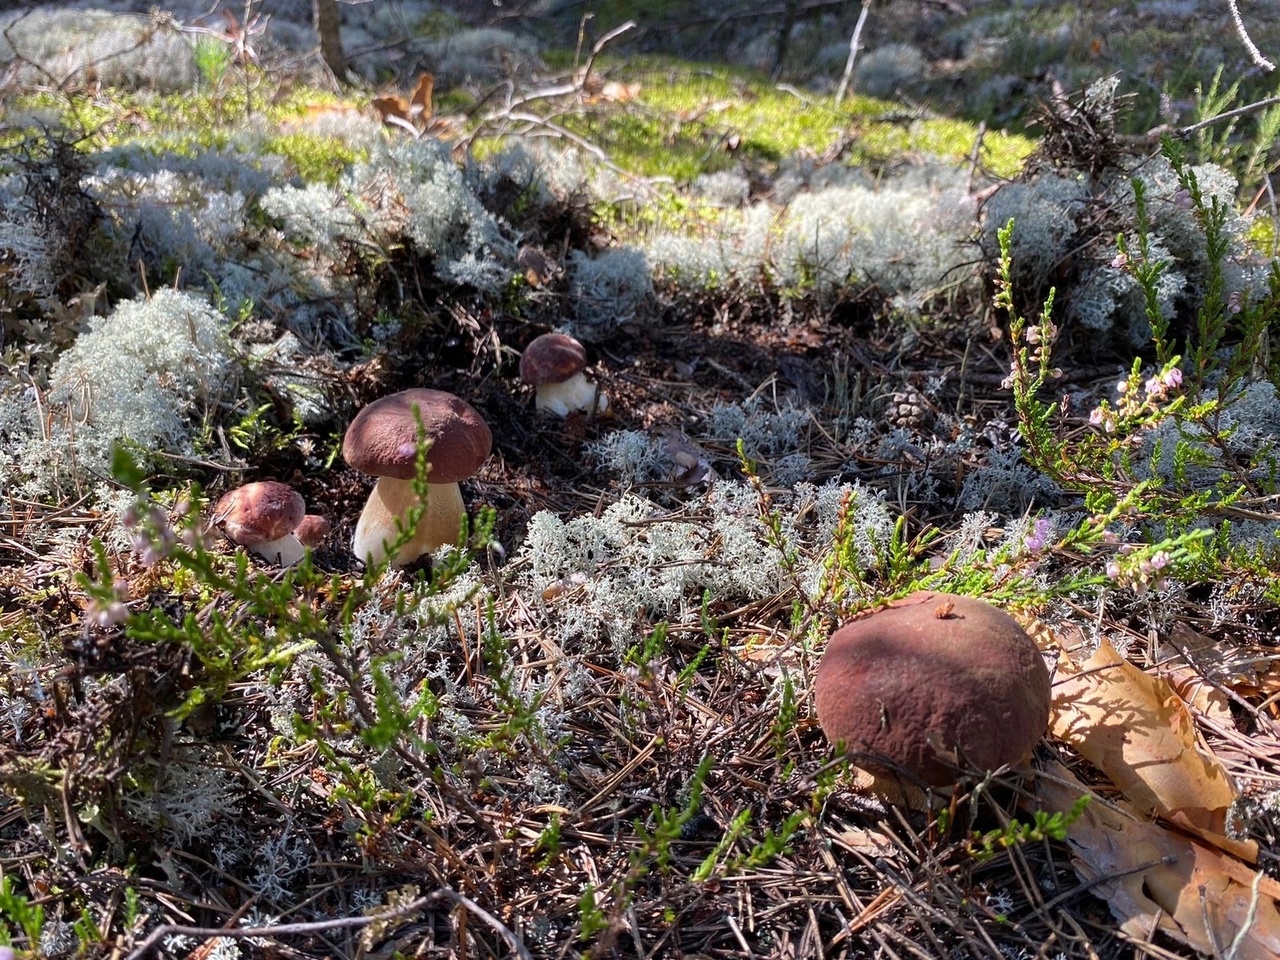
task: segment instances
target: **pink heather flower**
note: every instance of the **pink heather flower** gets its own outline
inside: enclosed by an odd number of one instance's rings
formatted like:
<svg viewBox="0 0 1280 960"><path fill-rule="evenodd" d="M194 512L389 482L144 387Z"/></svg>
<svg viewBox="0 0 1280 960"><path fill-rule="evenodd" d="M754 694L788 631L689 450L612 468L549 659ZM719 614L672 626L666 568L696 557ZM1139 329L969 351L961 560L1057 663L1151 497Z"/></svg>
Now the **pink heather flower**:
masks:
<svg viewBox="0 0 1280 960"><path fill-rule="evenodd" d="M1227 302L1227 310L1232 314L1237 314L1241 312L1242 308L1242 296L1240 291L1233 291L1229 296Z"/></svg>
<svg viewBox="0 0 1280 960"><path fill-rule="evenodd" d="M1114 561L1110 561L1106 567L1106 574L1108 578L1114 581L1119 581L1121 576L1121 570L1119 564Z"/></svg>
<svg viewBox="0 0 1280 960"><path fill-rule="evenodd" d="M1034 553L1043 550L1047 545L1053 531L1053 525L1049 519L1041 517L1036 520L1032 532L1024 540L1024 545L1027 550Z"/></svg>
<svg viewBox="0 0 1280 960"><path fill-rule="evenodd" d="M1174 367L1163 373L1163 381L1166 387L1170 389L1175 389L1181 386L1183 379L1182 371L1178 367Z"/></svg>
<svg viewBox="0 0 1280 960"><path fill-rule="evenodd" d="M1127 266L1129 261L1128 256L1124 253L1118 253L1111 263L1111 267L1117 270L1124 270Z"/></svg>
<svg viewBox="0 0 1280 960"><path fill-rule="evenodd" d="M128 616L128 609L122 601L116 600L105 605L93 599L86 608L86 618L92 624L101 628L106 628L124 621Z"/></svg>

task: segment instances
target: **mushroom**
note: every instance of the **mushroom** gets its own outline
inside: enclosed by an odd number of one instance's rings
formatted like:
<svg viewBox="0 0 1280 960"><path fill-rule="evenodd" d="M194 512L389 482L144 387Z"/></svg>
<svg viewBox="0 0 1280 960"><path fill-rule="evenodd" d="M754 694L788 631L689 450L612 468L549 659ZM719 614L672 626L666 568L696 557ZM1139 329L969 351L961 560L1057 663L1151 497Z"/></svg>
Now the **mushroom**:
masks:
<svg viewBox="0 0 1280 960"><path fill-rule="evenodd" d="M299 563L304 554L304 549L295 532L305 515L305 502L302 496L288 484L275 481L259 481L249 483L229 491L218 500L214 508L214 521L232 542L246 547L253 553L268 561L286 567Z"/></svg>
<svg viewBox="0 0 1280 960"><path fill-rule="evenodd" d="M963 767L989 770L1026 761L1049 725L1050 675L1037 646L1010 616L981 600L942 593L917 592L838 629L829 640L815 680L814 697L819 722L829 742L852 753L873 779L873 788L893 795L892 778L901 777L908 787L922 785L941 787L955 783Z"/></svg>
<svg viewBox="0 0 1280 960"><path fill-rule="evenodd" d="M331 526L328 520L323 516L315 514L306 514L300 522L294 532L296 536L303 546L315 549L320 547L331 531Z"/></svg>
<svg viewBox="0 0 1280 960"><path fill-rule="evenodd" d="M461 399L444 391L415 387L377 400L363 408L348 427L343 442L343 457L352 468L379 478L357 522L352 544L354 556L372 566L387 557L387 545L398 538L397 521L402 522L419 501L412 485L416 470L420 417L424 442L428 444L429 471L426 509L410 540L399 549L390 563L402 566L442 545L455 543L465 509L458 483L475 473L491 453L492 433L477 411Z"/></svg>
<svg viewBox="0 0 1280 960"><path fill-rule="evenodd" d="M575 411L595 412L601 414L607 411L609 403L608 398L583 372L586 365L586 352L582 344L571 336L561 333L547 333L535 338L526 348L521 358L520 373L522 381L536 387L535 406L537 410L547 410L563 418Z"/></svg>

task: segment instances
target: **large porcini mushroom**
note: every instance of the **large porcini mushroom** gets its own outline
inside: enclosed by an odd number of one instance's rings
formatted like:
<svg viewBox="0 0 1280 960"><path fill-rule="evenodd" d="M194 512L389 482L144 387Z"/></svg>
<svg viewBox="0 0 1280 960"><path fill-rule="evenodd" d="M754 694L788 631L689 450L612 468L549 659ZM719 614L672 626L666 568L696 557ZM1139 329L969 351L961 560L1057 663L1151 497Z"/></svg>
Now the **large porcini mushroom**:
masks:
<svg viewBox="0 0 1280 960"><path fill-rule="evenodd" d="M374 401L358 412L345 433L342 456L352 468L379 478L358 520L351 547L356 557L370 565L386 558L387 545L398 539L397 522L403 522L419 501L412 485L416 469L420 418L429 466L426 509L411 539L399 549L390 562L402 566L443 545L456 542L465 509L458 483L474 474L489 456L492 444L492 432L476 410L459 398L446 392L416 387Z"/></svg>
<svg viewBox="0 0 1280 960"><path fill-rule="evenodd" d="M227 491L214 506L214 521L232 542L244 546L267 561L285 567L298 563L304 555L304 547L294 533L305 516L305 499L288 484L275 481L257 481Z"/></svg>
<svg viewBox="0 0 1280 960"><path fill-rule="evenodd" d="M829 741L854 755L855 762L877 780L898 778L908 786L950 786L965 769L989 770L1026 761L1048 726L1051 677L1037 646L1010 616L979 599L921 591L843 626L831 636L816 676L814 692L818 720Z"/></svg>
<svg viewBox="0 0 1280 960"><path fill-rule="evenodd" d="M571 336L561 333L547 333L535 338L525 349L521 357L520 374L522 381L535 387L535 407L539 410L547 410L561 417L567 417L573 411L605 413L609 406L608 397L585 375L586 353L582 344Z"/></svg>

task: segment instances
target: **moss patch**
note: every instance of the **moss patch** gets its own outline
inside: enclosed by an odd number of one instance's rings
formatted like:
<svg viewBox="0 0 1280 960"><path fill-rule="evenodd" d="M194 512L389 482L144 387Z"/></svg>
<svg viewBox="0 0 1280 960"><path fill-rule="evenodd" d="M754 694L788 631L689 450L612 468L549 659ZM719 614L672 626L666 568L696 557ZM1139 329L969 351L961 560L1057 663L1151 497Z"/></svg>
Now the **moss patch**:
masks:
<svg viewBox="0 0 1280 960"><path fill-rule="evenodd" d="M739 165L771 172L784 158L796 154L841 156L846 162L879 166L900 160L905 152L960 162L971 154L977 135L976 125L963 121L909 114L890 102L853 95L840 105L776 86L762 76L738 69L647 58L603 67L612 81L633 87L634 99L621 103L605 99L581 116L565 117L564 126L600 145L621 167L648 176L665 176L684 183L700 175ZM983 162L995 175L1008 176L1016 172L1034 147L1032 139L1000 131L985 138Z"/></svg>

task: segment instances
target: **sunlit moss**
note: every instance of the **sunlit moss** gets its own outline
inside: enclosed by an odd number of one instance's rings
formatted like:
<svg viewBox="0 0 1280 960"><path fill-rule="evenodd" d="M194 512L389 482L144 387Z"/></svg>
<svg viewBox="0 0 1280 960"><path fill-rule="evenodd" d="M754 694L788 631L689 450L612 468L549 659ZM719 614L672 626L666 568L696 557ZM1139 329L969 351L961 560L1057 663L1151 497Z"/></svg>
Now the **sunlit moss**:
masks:
<svg viewBox="0 0 1280 960"><path fill-rule="evenodd" d="M837 107L831 100L773 84L759 75L747 71L638 57L624 66L602 65L614 82L629 86L633 99L620 103L607 99L583 115L563 118L566 126L602 147L619 166L649 176L665 176L681 182L743 162L769 169L787 157L801 152L814 156L837 153L848 162L876 165L908 153L926 154L947 160L959 161L971 155L977 136L976 125L956 119L906 116L899 106L870 98L853 96ZM1033 141L1023 136L989 131L984 140L983 164L994 173L1005 176L1015 173L1034 147Z"/></svg>

